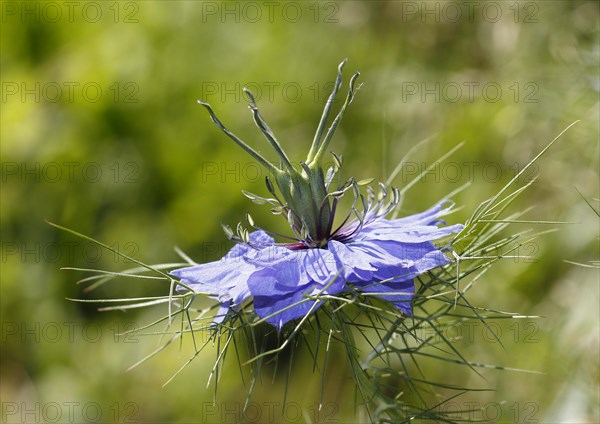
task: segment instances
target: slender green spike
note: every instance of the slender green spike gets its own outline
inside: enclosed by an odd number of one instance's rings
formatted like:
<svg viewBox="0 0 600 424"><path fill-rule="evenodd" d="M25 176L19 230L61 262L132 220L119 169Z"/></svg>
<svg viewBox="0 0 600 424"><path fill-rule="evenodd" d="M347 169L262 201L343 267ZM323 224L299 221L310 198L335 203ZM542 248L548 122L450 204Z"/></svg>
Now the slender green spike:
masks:
<svg viewBox="0 0 600 424"><path fill-rule="evenodd" d="M331 152L331 153L334 158L335 165L339 170L342 166L343 160L343 158L340 154L339 157L335 152Z"/></svg>
<svg viewBox="0 0 600 424"><path fill-rule="evenodd" d="M300 162L300 165L301 167L308 176L310 176L312 172L311 171L311 170L306 163L302 162Z"/></svg>
<svg viewBox="0 0 600 424"><path fill-rule="evenodd" d="M259 196L254 195L254 194L244 190L241 190L241 193L246 197L252 201L254 202L257 198Z"/></svg>
<svg viewBox="0 0 600 424"><path fill-rule="evenodd" d="M287 218L289 226L291 227L293 231L296 231L296 218L294 213L290 208L287 213Z"/></svg>
<svg viewBox="0 0 600 424"><path fill-rule="evenodd" d="M360 194L360 198L362 203L364 213L365 211L365 215L367 211L368 211L369 207L368 203L364 195Z"/></svg>
<svg viewBox="0 0 600 424"><path fill-rule="evenodd" d="M404 166L413 153L428 142L432 140L436 134L428 137L420 141L410 148L399 163L396 166L392 172L388 177L385 182L386 185L391 185L393 181L401 171L405 169Z"/></svg>
<svg viewBox="0 0 600 424"><path fill-rule="evenodd" d="M600 216L600 211L595 208L588 199L586 199L584 195L575 187L574 187L577 192L579 195L587 204L595 213L599 218Z"/></svg>
<svg viewBox="0 0 600 424"><path fill-rule="evenodd" d="M481 212L482 215L487 212L496 201L528 170L537 160L547 152L558 139L572 127L580 121L576 120L569 125L563 130L543 149L528 163L501 189L498 192L490 201L486 208Z"/></svg>
<svg viewBox="0 0 600 424"><path fill-rule="evenodd" d="M356 72L352 77L350 81L348 94L344 103L341 109L328 130L318 150L309 164L311 167L315 166L320 163L321 160L330 143L334 133L342 118L348 105L352 102L355 92L355 85L356 79L360 76L360 72ZM356 89L360 88L359 85Z"/></svg>
<svg viewBox="0 0 600 424"><path fill-rule="evenodd" d="M260 163L271 172L275 174L281 173L278 169L264 158L260 154L225 127L217 117L214 112L211 106L207 103L200 100L197 100L198 103L206 108L209 113L212 120L219 128L223 132L231 139L235 142Z"/></svg>
<svg viewBox="0 0 600 424"><path fill-rule="evenodd" d="M80 237L106 249L123 258L134 263L138 264L144 268L157 273L168 279L172 279L170 275L158 269L148 265L130 256L126 255L119 251L95 239L80 233L76 231L52 222L47 221L45 222L58 229L65 231L74 235ZM180 285L184 286L183 284Z"/></svg>
<svg viewBox="0 0 600 424"><path fill-rule="evenodd" d="M353 189L355 200L360 194L360 192L359 187L357 183L353 181L351 185Z"/></svg>
<svg viewBox="0 0 600 424"><path fill-rule="evenodd" d="M251 227L255 227L255 223L253 218L252 217L249 213L246 213L246 218L248 223Z"/></svg>
<svg viewBox="0 0 600 424"><path fill-rule="evenodd" d="M346 57L338 66L338 72L335 84L331 94L328 99L324 108L322 116L320 121L307 158L306 162L309 163L313 162L314 157L318 150L322 134L324 129L333 103L341 85L342 79L342 74L343 68L347 61Z"/></svg>
<svg viewBox="0 0 600 424"><path fill-rule="evenodd" d="M328 190L336 174L336 170L332 167L329 167L326 173L325 182L325 188Z"/></svg>
<svg viewBox="0 0 600 424"><path fill-rule="evenodd" d="M273 185L272 181L268 176L265 177L265 182L268 190L271 194L275 195L275 189Z"/></svg>
<svg viewBox="0 0 600 424"><path fill-rule="evenodd" d="M333 197L340 197L346 192L343 190L338 190L328 193L328 196Z"/></svg>
<svg viewBox="0 0 600 424"><path fill-rule="evenodd" d="M235 234L229 225L225 224L221 224L223 230L226 236L229 240L231 240L235 237L234 233Z"/></svg>
<svg viewBox="0 0 600 424"><path fill-rule="evenodd" d="M279 143L276 138L274 134L270 128L263 119L256 105L254 96L250 90L244 87L243 91L247 96L250 102L249 108L251 109L255 123L267 139L288 169L292 170L293 167L289 159Z"/></svg>
<svg viewBox="0 0 600 424"><path fill-rule="evenodd" d="M365 186L371 184L374 180L374 178L367 178L369 179L364 179L357 182L355 183L359 186Z"/></svg>

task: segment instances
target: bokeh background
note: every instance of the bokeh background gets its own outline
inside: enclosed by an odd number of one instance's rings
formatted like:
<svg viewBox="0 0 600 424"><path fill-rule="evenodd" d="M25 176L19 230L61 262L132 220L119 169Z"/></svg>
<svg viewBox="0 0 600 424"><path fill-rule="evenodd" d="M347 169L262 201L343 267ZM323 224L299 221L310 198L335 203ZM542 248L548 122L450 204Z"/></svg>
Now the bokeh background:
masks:
<svg viewBox="0 0 600 424"><path fill-rule="evenodd" d="M88 274L60 269L68 266L121 270L132 266L111 253L48 225L46 220L72 228L148 263L176 262L175 245L199 262L218 259L230 246L219 224L235 225L249 210L262 225L284 232L286 224L239 194L242 189L264 194L263 176L255 163L213 126L196 98L207 100L230 128L268 156L268 148L254 126L241 90L246 85L257 94L259 106L291 157L301 160L306 154L339 62L347 56L346 80L359 69L363 85L335 137L331 148L344 156L346 175L384 180L407 151L422 139L431 138L404 166L395 183L401 188L439 157L464 139L464 147L415 183L404 199L402 213L418 212L469 181L472 185L454 197L461 210L449 218L454 222L465 221L478 204L492 195L571 122L579 120L518 184L538 178L511 210L532 209L523 216L529 220L568 221L574 224L516 225L507 231L556 230L524 245L521 254L532 258L506 260L496 265L470 294L473 304L542 318L497 324L501 345L479 326L450 328L463 354L470 360L543 372L536 374L491 370L480 377L467 368L428 361L425 371L429 379L494 391L468 393L454 400L451 408L483 407L478 418L492 422L599 423L599 269L571 264L598 261L599 220L585 198L597 209L599 193L598 105L599 77L599 7L596 1L442 2L272 2L131 1L1 2L1 152L2 158L1 389L3 422L359 422L364 419L351 408L354 397L342 354L328 371L324 409L318 410L321 375L313 373L308 357L295 356L286 404L282 405L284 377L266 375L256 389L252 411L242 415L241 404L246 391L233 360L221 377L216 405L213 387L205 388L217 350L210 348L168 386L160 387L192 354L189 342L169 349L134 370L124 371L158 345L158 336L116 336L166 311L97 312L97 305L74 303L65 298L92 298L165 294L166 286L121 280L90 293L74 283Z"/></svg>

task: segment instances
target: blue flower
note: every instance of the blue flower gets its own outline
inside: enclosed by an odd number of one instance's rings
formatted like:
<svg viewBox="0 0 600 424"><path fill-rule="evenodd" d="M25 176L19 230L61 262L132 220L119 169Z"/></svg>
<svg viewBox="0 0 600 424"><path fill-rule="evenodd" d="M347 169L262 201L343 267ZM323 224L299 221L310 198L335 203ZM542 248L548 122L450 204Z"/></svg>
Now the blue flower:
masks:
<svg viewBox="0 0 600 424"><path fill-rule="evenodd" d="M214 296L222 304L216 321L224 319L230 309L239 310L247 300L252 299L256 314L279 329L286 323L315 311L324 301L318 296L339 294L350 290L380 297L391 302L406 315L412 315L411 303L414 293L414 278L429 270L447 264L451 260L431 242L459 231L462 225L439 227L439 217L448 212L441 203L422 213L399 219L385 219L399 204L400 190L380 184L380 192L376 195L370 180L356 181L352 178L332 189L341 168L342 158L333 154L334 166L323 170L323 159L335 131L348 105L352 102L356 90L355 83L360 73L353 74L345 101L326 132L328 117L336 95L341 86L343 62L339 65L337 78L324 110L306 160L294 166L258 110L253 95L245 88L255 123L281 160L274 165L225 127L217 117L209 104L199 101L207 110L213 122L232 140L264 166L272 178L266 177L267 190L274 197L266 198L244 192L254 203L271 205L274 213L287 219L293 233L293 243L278 244L248 216L248 223L259 231L249 232L240 224L235 235L230 227L224 226L227 236L237 243L222 260L175 270L170 273L199 293ZM342 224L336 228L334 224L341 198L348 193L353 193L354 201ZM366 188L366 196L360 192Z"/></svg>
<svg viewBox="0 0 600 424"><path fill-rule="evenodd" d="M253 299L254 310L256 314L279 329L287 322L300 318L317 309L324 301L313 299L307 300L307 296L333 295L352 290L372 294L391 302L406 315L412 316L411 302L414 294L414 278L427 271L446 264L452 260L431 242L460 231L462 224L440 227L439 217L448 212L441 203L423 213L392 220L377 216L366 222L355 221L340 230L322 247L307 247L296 244L278 244L263 231L256 231L250 234L249 241L236 244L225 257L218 261L175 270L170 273L196 291L213 296L221 303L221 319L229 308L238 309L249 299Z"/></svg>

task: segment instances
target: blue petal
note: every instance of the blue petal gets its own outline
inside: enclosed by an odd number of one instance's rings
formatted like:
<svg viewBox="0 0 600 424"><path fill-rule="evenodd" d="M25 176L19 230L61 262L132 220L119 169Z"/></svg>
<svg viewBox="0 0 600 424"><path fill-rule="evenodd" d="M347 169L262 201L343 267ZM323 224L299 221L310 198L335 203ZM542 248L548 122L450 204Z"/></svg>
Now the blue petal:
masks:
<svg viewBox="0 0 600 424"><path fill-rule="evenodd" d="M311 280L306 272L302 273L298 264L303 258L303 254L296 250L291 250L281 246L275 246L275 245L261 251L251 253L245 257L246 262L260 270L265 269L270 275L274 277L273 284L277 282L278 286L295 288L304 285L308 284Z"/></svg>
<svg viewBox="0 0 600 424"><path fill-rule="evenodd" d="M378 263L378 268L374 275L375 278L380 280L389 279L396 281L401 281L411 279L422 273L437 267L445 265L451 262L451 259L446 256L442 251L429 241L417 243L400 242L395 240L367 239L353 242L350 244L365 245L376 245L390 256L396 259L384 263L382 262Z"/></svg>
<svg viewBox="0 0 600 424"><path fill-rule="evenodd" d="M369 230L374 228L391 227L400 227L412 225L435 225L439 222L439 218L447 214L451 210L454 205L453 203L447 200L443 200L431 208L423 212L392 220L384 219L379 219L366 224L364 229Z"/></svg>
<svg viewBox="0 0 600 424"><path fill-rule="evenodd" d="M459 224L447 227L437 227L439 217L450 209L441 210L444 203L440 203L426 212L395 220L379 219L366 224L362 231L347 243L343 244L334 240L330 241L328 246L344 267L344 277L350 282L364 291L382 293L381 297L393 302L401 311L408 315L412 314L410 302L414 293L414 278L424 272L452 262L432 241L462 230L463 226ZM387 291L395 294L385 295Z"/></svg>
<svg viewBox="0 0 600 424"><path fill-rule="evenodd" d="M316 282L324 285L330 282L332 277L338 273L340 266L334 255L329 251L325 249L307 249L291 250L285 247L279 246L271 246L270 248L251 254L245 255L245 260L249 263L258 267L270 269L273 274L277 279L279 285L293 288L305 285L311 282Z"/></svg>
<svg viewBox="0 0 600 424"><path fill-rule="evenodd" d="M299 264L312 280L324 286L330 282L337 275L336 281L338 286L341 282L343 286L341 275L341 265L331 251L324 249L318 249L308 249L299 252L304 252L301 260Z"/></svg>
<svg viewBox="0 0 600 424"><path fill-rule="evenodd" d="M248 280L248 286L254 299L254 308L257 315L280 329L288 321L302 317L313 307L315 301L311 300L295 305L294 304L304 299L306 294L315 295L320 293L325 294L333 294L338 293L346 287L340 272L338 263L332 253L324 249L310 249L292 250L281 248L287 250L286 254L269 262L262 261L258 262L264 268L253 273ZM322 302L318 302L318 308Z"/></svg>
<svg viewBox="0 0 600 424"><path fill-rule="evenodd" d="M221 324L225 319L231 307L231 302L227 302L225 303L221 303L221 304L212 322L213 325L217 324Z"/></svg>
<svg viewBox="0 0 600 424"><path fill-rule="evenodd" d="M230 258L239 257L244 255L253 250L259 250L274 244L275 240L271 237L265 232L261 230L255 231L249 234L249 243L238 243L226 254L224 258Z"/></svg>
<svg viewBox="0 0 600 424"><path fill-rule="evenodd" d="M412 307L411 303L414 295L414 281L410 279L405 281L395 282L376 282L363 285L356 284L356 287L363 292L375 293L379 297L392 302L400 311L409 316L412 316Z"/></svg>
<svg viewBox="0 0 600 424"><path fill-rule="evenodd" d="M399 225L394 225L382 226L388 224L384 222L378 227L367 230L361 233L362 237L369 240L387 241L391 241L409 243L417 243L435 240L460 231L463 229L463 225L459 224L439 228L433 225L409 225L405 226ZM386 221L389 223L393 221Z"/></svg>
<svg viewBox="0 0 600 424"><path fill-rule="evenodd" d="M274 296L270 293L264 296L254 294L254 309L257 315L276 327L279 331L284 324L292 320L303 317L314 307L313 312L321 306L322 301L318 301L317 307L314 306L315 300L305 300L305 295L311 294L315 290L309 285L292 292L288 292L285 296ZM304 302L294 306L294 304L303 301Z"/></svg>
<svg viewBox="0 0 600 424"><path fill-rule="evenodd" d="M244 260L245 256L257 251L254 245L263 246L275 241L263 231L257 231L250 234L250 244L240 243L236 244L221 260L174 270L169 273L185 283L197 292L216 296L221 303L227 303L231 301L231 305L235 307L242 303L251 295L247 285L247 281L250 275L260 268Z"/></svg>
<svg viewBox="0 0 600 424"><path fill-rule="evenodd" d="M380 280L403 281L411 279L427 271L452 262L444 253L437 249L430 243L423 243L415 247L415 256L405 254L408 250L405 245L402 249L403 256L398 257L396 263L392 262L379 267L378 271L374 274L375 278ZM396 245L394 249L390 248L388 252L393 253L398 250ZM391 242L387 244L393 245Z"/></svg>
<svg viewBox="0 0 600 424"><path fill-rule="evenodd" d="M179 269L171 271L170 274L181 280L185 284L189 286L196 292L215 296L223 303L232 300L234 304L242 303L250 294L247 285L247 279L257 268L248 264L238 257L228 258L226 257L218 261Z"/></svg>
<svg viewBox="0 0 600 424"><path fill-rule="evenodd" d="M370 281L380 265L390 263L396 259L380 249L375 244L359 243L341 243L335 240L330 240L328 244L328 248L336 257L343 266L343 275L346 280L350 282L363 281Z"/></svg>

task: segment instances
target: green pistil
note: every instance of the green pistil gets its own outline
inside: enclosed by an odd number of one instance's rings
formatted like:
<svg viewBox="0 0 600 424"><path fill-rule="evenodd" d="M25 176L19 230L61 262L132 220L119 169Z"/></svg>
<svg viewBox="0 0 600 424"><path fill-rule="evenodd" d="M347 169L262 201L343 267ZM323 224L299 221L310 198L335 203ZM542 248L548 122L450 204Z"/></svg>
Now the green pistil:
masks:
<svg viewBox="0 0 600 424"><path fill-rule="evenodd" d="M226 128L216 116L210 105L199 100L198 102L207 109L214 123L231 139L259 162L272 175L285 203L279 202L269 179L267 179L268 190L277 198L267 199L244 193L254 201L277 205L273 213L285 213L291 227L297 237L315 247L321 247L327 243L333 221L333 210L329 198L332 194L327 191L322 164L322 160L337 127L342 118L347 107L352 102L355 91L355 82L360 73L353 74L345 101L323 138L323 133L334 101L341 85L343 68L346 63L345 59L338 67L338 73L333 90L327 101L305 164L301 162L300 169L294 167L272 131L260 114L253 95L248 89L244 88L255 123L281 160L279 168L269 162L250 146Z"/></svg>

